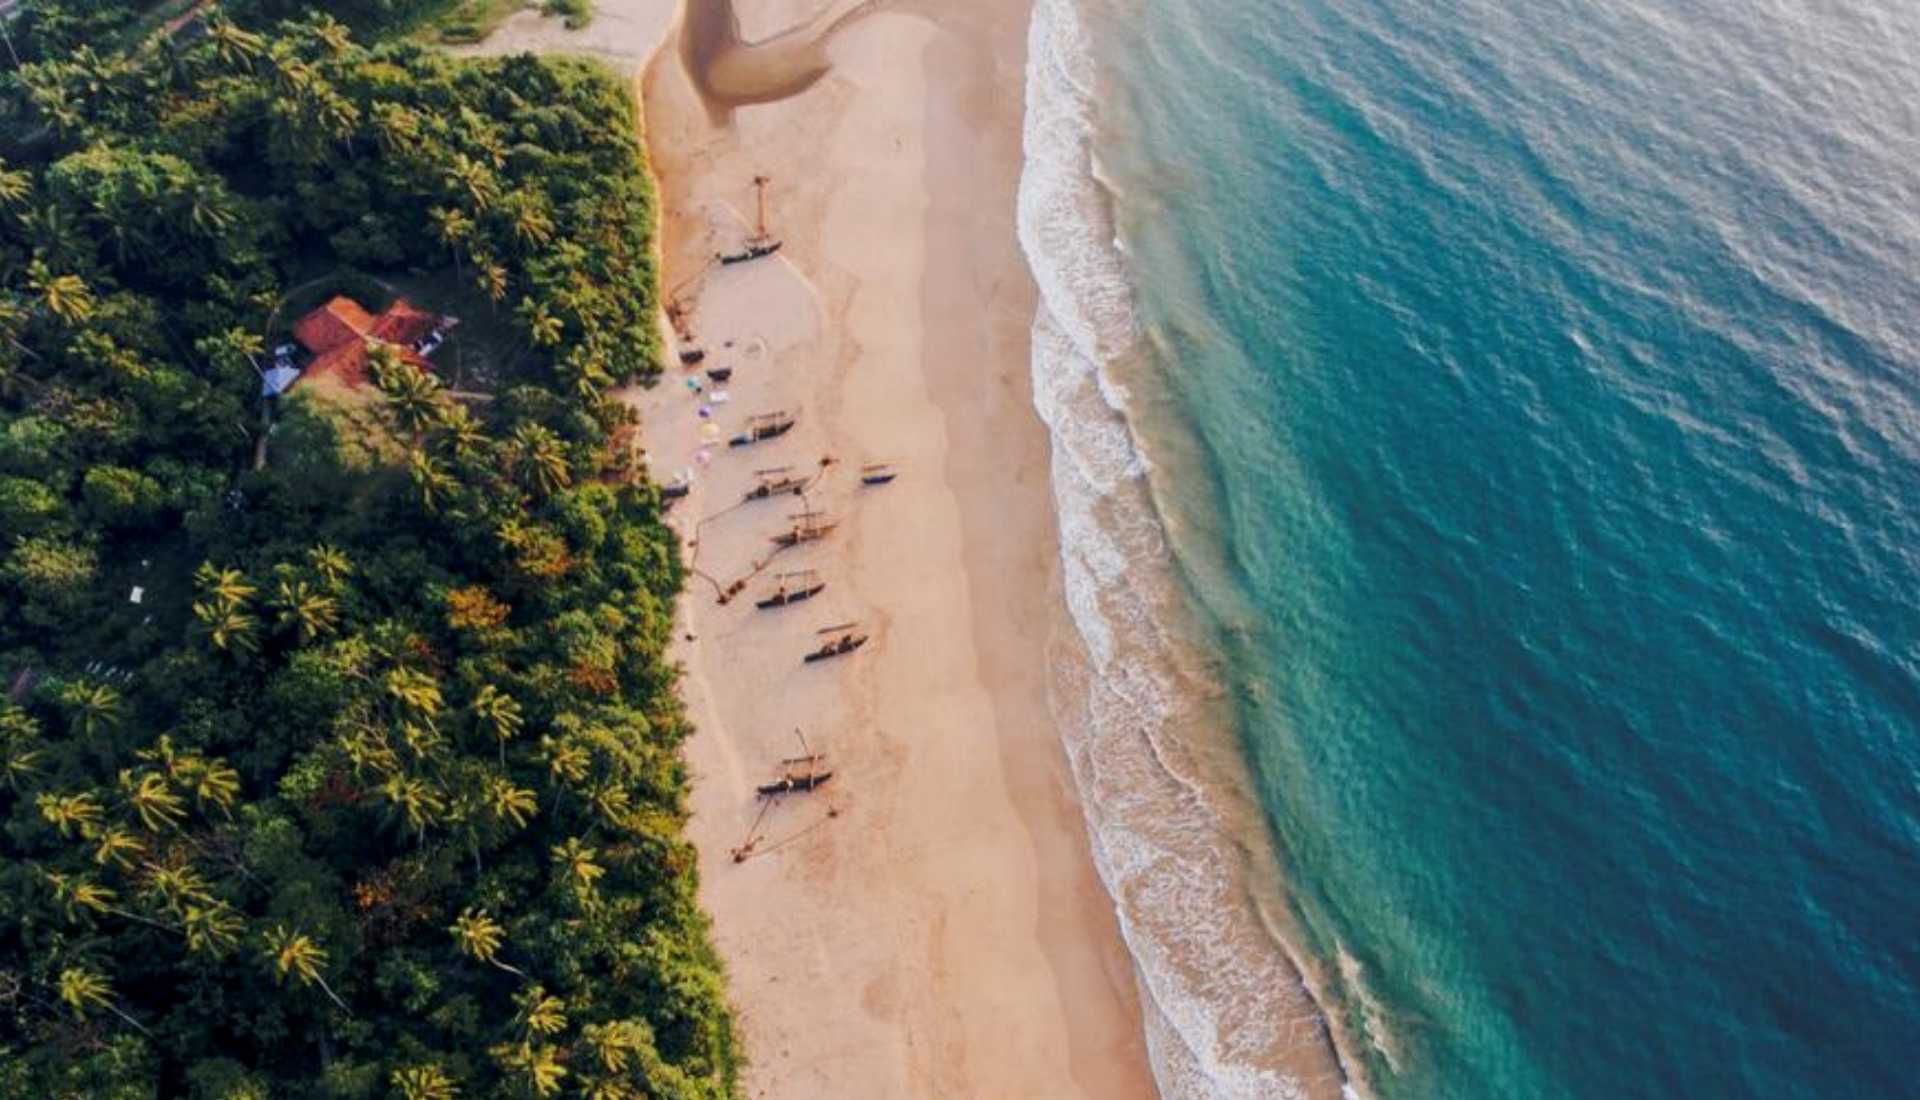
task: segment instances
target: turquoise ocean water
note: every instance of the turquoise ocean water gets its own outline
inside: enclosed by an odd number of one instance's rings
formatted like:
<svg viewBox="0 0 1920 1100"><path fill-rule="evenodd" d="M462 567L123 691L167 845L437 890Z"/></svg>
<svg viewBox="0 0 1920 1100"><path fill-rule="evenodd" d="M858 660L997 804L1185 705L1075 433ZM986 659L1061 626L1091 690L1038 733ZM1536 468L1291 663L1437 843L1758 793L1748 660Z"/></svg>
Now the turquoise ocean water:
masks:
<svg viewBox="0 0 1920 1100"><path fill-rule="evenodd" d="M1232 834L1231 806L1183 831L1119 802L1125 745L1169 759L1149 712L1190 683L1146 640L1156 608L1117 593L1159 569L1198 623L1176 640L1217 654L1207 668L1250 764L1262 838L1213 855L1277 861L1285 885L1279 927L1376 1092L1388 1098L1891 1098L1920 1096L1920 3L1868 0L1043 0L1034 38L1025 228L1046 308L1036 335L1036 391L1056 437L1070 601L1092 652L1090 672L1065 684L1086 727L1075 760L1095 806L1096 850L1142 962L1169 1096L1282 1096L1244 1015L1297 1012L1285 967L1188 965L1233 929L1179 937L1203 906L1157 890L1207 878L1204 833ZM1260 894L1259 874L1228 873L1214 900Z"/></svg>

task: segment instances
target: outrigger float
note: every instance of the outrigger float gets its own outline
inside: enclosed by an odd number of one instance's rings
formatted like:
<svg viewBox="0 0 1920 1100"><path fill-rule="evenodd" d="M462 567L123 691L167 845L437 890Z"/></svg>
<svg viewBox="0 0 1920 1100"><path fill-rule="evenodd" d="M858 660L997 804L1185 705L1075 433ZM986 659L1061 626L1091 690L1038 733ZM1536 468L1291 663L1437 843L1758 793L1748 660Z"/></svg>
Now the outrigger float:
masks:
<svg viewBox="0 0 1920 1100"><path fill-rule="evenodd" d="M821 635L838 635L824 643L817 649L806 654L803 659L806 664L852 654L868 642L870 636L858 632L858 622L848 622L816 631Z"/></svg>
<svg viewBox="0 0 1920 1100"><path fill-rule="evenodd" d="M787 493L798 495L805 489L807 479L791 475L791 465L754 471L759 480L758 484L744 495L743 502L761 500Z"/></svg>
<svg viewBox="0 0 1920 1100"><path fill-rule="evenodd" d="M823 539L839 525L835 522L823 522L823 512L809 510L792 514L789 518L795 522L790 530L771 537L772 542L783 549L795 547L803 543Z"/></svg>
<svg viewBox="0 0 1920 1100"><path fill-rule="evenodd" d="M783 409L771 413L759 414L750 417L745 431L729 440L729 447L740 447L776 438L785 434L795 426L797 418Z"/></svg>
<svg viewBox="0 0 1920 1100"><path fill-rule="evenodd" d="M763 610L774 609L809 600L820 593L826 586L814 569L779 574L775 593L756 601L756 607Z"/></svg>
<svg viewBox="0 0 1920 1100"><path fill-rule="evenodd" d="M779 251L783 242L773 238L767 229L766 218L766 185L770 182L769 177L763 175L753 178L758 195L758 216L756 232L747 242L743 250L733 253L719 253L716 258L724 265L738 264L767 256Z"/></svg>

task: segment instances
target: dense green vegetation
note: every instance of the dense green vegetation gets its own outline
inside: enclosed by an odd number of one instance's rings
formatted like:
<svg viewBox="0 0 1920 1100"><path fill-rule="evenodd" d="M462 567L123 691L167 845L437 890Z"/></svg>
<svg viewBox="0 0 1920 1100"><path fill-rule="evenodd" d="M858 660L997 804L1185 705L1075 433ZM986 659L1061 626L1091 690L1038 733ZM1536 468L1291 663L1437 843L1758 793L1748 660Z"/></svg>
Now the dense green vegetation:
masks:
<svg viewBox="0 0 1920 1100"><path fill-rule="evenodd" d="M528 6L528 0L334 0L322 6L300 0L226 0L223 14L241 26L266 32L283 20L299 18L319 6L358 34L430 31L445 41L476 41L510 14ZM202 6L199 0L148 0L139 4L120 0L21 0L21 34L15 38L27 58L52 58L85 46L99 50L140 40L163 25ZM542 12L563 18L569 27L583 26L592 19L592 0L539 0Z"/></svg>
<svg viewBox="0 0 1920 1100"><path fill-rule="evenodd" d="M663 655L680 568L653 489L632 459L630 414L606 389L657 371L651 197L624 90L580 63L523 58L464 64L402 44L365 49L325 15L257 32L217 16L191 44L156 39L130 53L47 49L11 79L0 135L0 726L0 1098L661 1098L730 1097L737 1058L720 976L694 896L694 856L682 838L684 722ZM261 452L260 354L286 330L288 290L320 273L358 270L388 278L458 278L519 352L487 400L450 397L436 379L381 351L358 399L322 400L296 389Z"/></svg>

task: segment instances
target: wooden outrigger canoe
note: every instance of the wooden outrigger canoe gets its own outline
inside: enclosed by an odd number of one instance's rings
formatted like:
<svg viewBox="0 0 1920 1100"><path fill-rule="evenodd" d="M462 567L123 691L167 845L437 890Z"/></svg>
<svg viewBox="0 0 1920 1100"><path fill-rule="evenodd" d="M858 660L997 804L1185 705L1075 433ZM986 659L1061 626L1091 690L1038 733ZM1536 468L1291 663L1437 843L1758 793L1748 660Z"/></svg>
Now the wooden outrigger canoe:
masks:
<svg viewBox="0 0 1920 1100"><path fill-rule="evenodd" d="M747 430L729 440L729 447L739 447L779 437L792 429L798 420L792 415L781 411L749 417Z"/></svg>
<svg viewBox="0 0 1920 1100"><path fill-rule="evenodd" d="M790 475L791 467L784 466L754 472L761 480L759 484L744 495L743 501L752 501L765 499L784 493L801 494L807 483L806 479Z"/></svg>
<svg viewBox="0 0 1920 1100"><path fill-rule="evenodd" d="M820 522L821 512L807 511L789 516L795 523L791 530L771 537L773 543L782 548L790 548L805 542L823 539L839 526L836 522Z"/></svg>
<svg viewBox="0 0 1920 1100"><path fill-rule="evenodd" d="M773 609L809 600L820 593L826 585L813 570L802 572L782 575L778 587L772 595L756 601L756 607L760 609ZM787 582L791 579L797 582L792 588Z"/></svg>
<svg viewBox="0 0 1920 1100"><path fill-rule="evenodd" d="M810 663L851 654L868 642L870 636L857 633L858 622L852 622L822 629L816 633L841 635L824 643L819 648L804 655L803 662Z"/></svg>

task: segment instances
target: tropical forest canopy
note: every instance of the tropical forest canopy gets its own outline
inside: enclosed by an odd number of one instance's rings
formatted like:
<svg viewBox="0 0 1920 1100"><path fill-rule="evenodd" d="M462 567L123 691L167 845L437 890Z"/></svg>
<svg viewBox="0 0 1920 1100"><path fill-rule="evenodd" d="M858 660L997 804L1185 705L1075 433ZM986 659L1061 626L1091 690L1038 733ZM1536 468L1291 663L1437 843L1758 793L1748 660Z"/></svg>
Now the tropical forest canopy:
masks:
<svg viewBox="0 0 1920 1100"><path fill-rule="evenodd" d="M407 45L362 46L325 14L255 30L219 14L120 51L35 38L36 11L101 15L114 5L30 1L13 34L25 62L0 88L0 745L0 1099L695 1098L733 1095L736 1052L720 974L694 894L694 855L682 838L685 725L664 651L681 567L632 443L631 415L607 390L657 372L652 198L626 90L583 63L523 58L461 62ZM492 342L458 394L382 345L371 352L372 385L347 393L303 385L266 408L260 374L314 282L448 287L466 321L450 339Z"/></svg>

